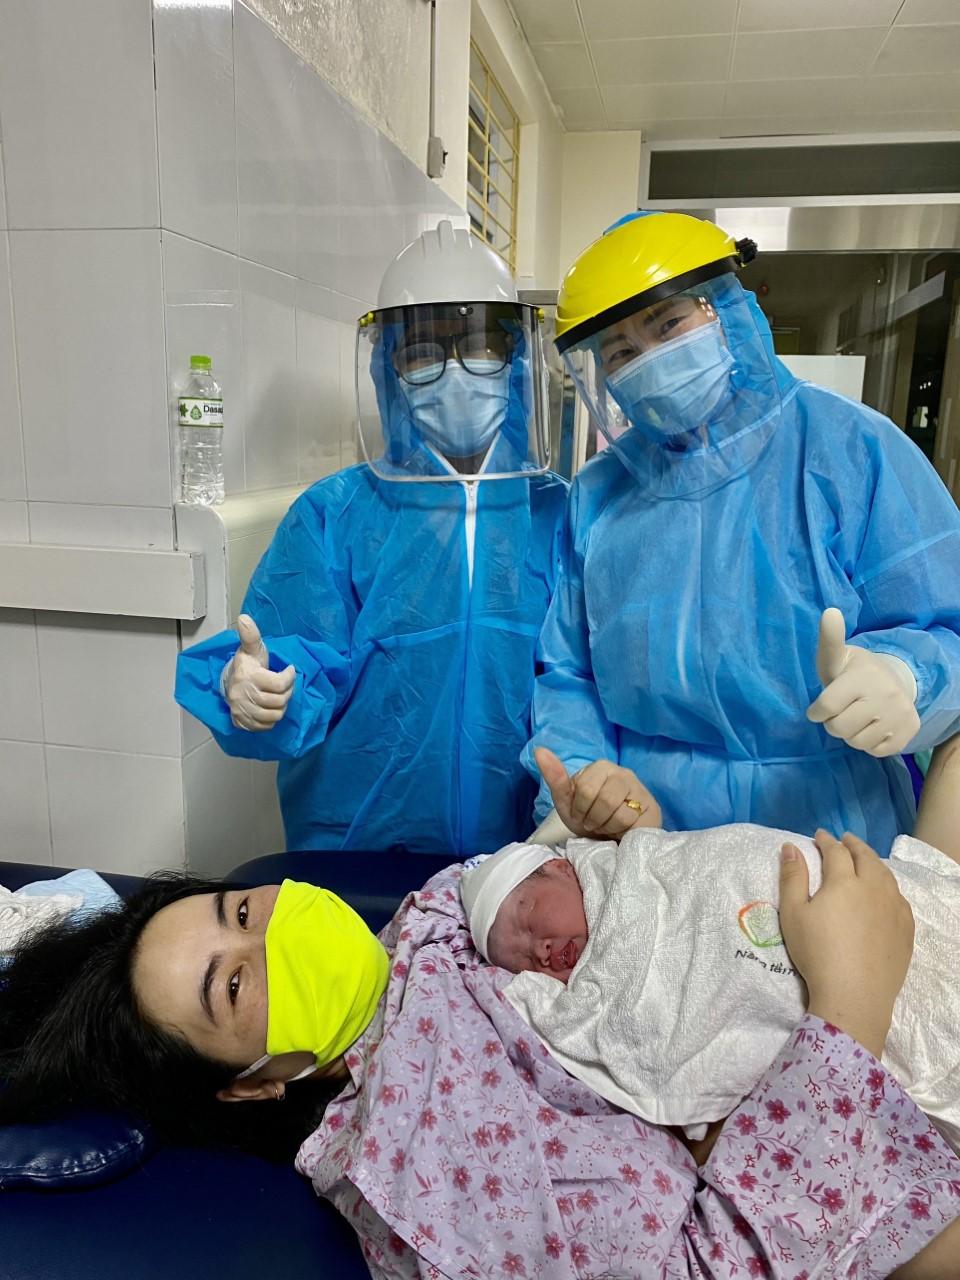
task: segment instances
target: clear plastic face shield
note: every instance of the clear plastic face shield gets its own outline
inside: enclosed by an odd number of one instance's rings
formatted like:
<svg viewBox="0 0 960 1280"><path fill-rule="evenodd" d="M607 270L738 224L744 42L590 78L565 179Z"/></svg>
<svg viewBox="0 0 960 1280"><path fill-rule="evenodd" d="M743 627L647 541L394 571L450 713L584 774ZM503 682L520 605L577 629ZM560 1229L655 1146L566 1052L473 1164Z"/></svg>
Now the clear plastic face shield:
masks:
<svg viewBox="0 0 960 1280"><path fill-rule="evenodd" d="M542 473L549 464L545 372L538 309L524 304L483 302L422 304L384 309L362 316L357 326L356 375L359 434L364 457L377 475L399 481L452 481L497 479Z"/></svg>
<svg viewBox="0 0 960 1280"><path fill-rule="evenodd" d="M780 397L769 330L755 300L742 289L733 273L726 273L619 317L563 353L564 360L599 429L637 479L650 491L692 493L715 486L749 463L769 437L769 428L779 416Z"/></svg>

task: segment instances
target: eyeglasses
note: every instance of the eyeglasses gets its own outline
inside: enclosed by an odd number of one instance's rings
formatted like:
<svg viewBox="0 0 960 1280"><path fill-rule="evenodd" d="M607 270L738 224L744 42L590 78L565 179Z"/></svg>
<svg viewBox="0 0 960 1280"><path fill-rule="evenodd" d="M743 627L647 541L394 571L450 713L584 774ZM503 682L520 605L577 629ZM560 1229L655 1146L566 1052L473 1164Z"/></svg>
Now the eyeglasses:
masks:
<svg viewBox="0 0 960 1280"><path fill-rule="evenodd" d="M425 385L436 381L443 375L448 360L455 358L468 374L479 377L493 376L501 372L510 362L514 348L513 336L502 330L475 330L456 335L432 334L429 340L412 341L398 348L394 356L394 367L403 380L414 385Z"/></svg>

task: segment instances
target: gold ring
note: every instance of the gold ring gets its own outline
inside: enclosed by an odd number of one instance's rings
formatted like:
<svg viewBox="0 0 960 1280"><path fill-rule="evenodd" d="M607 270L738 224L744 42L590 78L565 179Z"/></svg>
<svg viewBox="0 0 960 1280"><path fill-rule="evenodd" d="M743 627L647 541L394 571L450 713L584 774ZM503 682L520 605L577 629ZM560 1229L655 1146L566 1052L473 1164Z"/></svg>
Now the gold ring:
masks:
<svg viewBox="0 0 960 1280"><path fill-rule="evenodd" d="M277 1081L273 1081L276 1097L276 1101L281 1101L283 1097L283 1093L281 1089L280 1083Z"/></svg>
<svg viewBox="0 0 960 1280"><path fill-rule="evenodd" d="M642 802L628 798L623 801L624 804L639 814L645 813L646 807Z"/></svg>

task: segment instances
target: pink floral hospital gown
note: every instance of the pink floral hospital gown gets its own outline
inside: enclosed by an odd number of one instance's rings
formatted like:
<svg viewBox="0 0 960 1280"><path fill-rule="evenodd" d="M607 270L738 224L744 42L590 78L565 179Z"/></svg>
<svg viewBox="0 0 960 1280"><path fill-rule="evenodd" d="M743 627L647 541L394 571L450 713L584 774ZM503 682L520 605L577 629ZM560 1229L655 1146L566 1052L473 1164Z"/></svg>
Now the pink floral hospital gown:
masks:
<svg viewBox="0 0 960 1280"><path fill-rule="evenodd" d="M882 1277L914 1255L960 1213L960 1162L884 1068L846 1035L808 1015L758 1086L727 1121L707 1163L700 1169L673 1135L610 1106L556 1065L500 993L510 975L482 963L473 950L458 898L459 866L438 873L423 890L408 897L382 936L393 957L388 993L375 1020L347 1056L352 1083L327 1109L322 1125L302 1146L297 1165L355 1226L373 1277L504 1277L522 1280L601 1277L680 1277L797 1280Z"/></svg>

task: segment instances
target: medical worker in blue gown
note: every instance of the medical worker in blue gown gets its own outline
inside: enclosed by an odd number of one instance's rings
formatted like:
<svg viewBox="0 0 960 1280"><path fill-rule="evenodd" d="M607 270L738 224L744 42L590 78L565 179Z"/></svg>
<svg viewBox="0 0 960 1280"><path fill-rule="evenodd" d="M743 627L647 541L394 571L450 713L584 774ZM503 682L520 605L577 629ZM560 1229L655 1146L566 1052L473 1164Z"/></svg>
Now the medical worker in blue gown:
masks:
<svg viewBox="0 0 960 1280"><path fill-rule="evenodd" d="M755 300L737 281L737 270L756 250L708 223L680 214L654 213L625 218L579 256L564 280L558 301L557 346L609 445L581 471L571 491L564 569L542 636L529 767L538 744L554 750L570 774L601 758L617 765L590 815L593 826L614 835L639 820L624 769L632 770L659 802L667 828L696 828L742 820L811 833L817 825L858 834L886 854L895 833L911 830L914 803L901 751L933 746L960 728L960 513L928 462L900 430L875 411L794 377L774 354L769 327ZM541 817L551 801L545 782L537 806Z"/></svg>
<svg viewBox="0 0 960 1280"><path fill-rule="evenodd" d="M280 761L277 785L290 849L412 850L464 854L491 851L530 832L536 787L520 760L529 734L536 640L556 581L566 484L545 469L545 380L538 309L518 303L514 283L502 260L469 233L442 222L405 249L385 273L376 310L360 318L357 349L360 438L367 461L315 483L292 506L251 580L238 627L182 652L177 669L176 700L207 725L229 754Z"/></svg>

